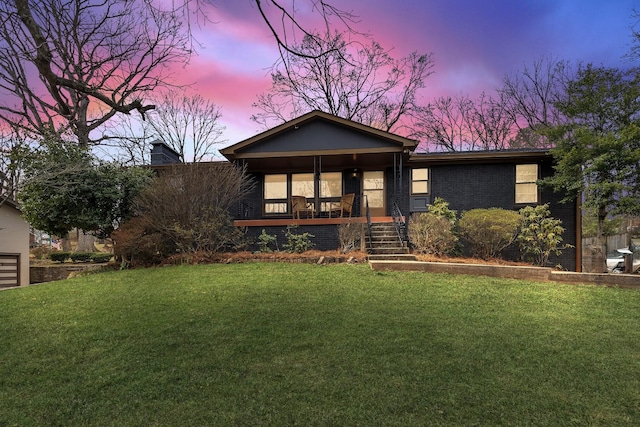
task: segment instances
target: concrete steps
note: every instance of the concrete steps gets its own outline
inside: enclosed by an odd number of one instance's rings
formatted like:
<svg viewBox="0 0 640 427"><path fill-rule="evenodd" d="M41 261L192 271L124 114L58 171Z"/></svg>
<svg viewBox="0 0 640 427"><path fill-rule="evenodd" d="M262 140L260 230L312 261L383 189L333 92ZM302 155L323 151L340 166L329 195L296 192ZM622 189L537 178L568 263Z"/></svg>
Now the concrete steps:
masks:
<svg viewBox="0 0 640 427"><path fill-rule="evenodd" d="M415 256L408 253L409 249L406 244L399 241L398 234L393 223L373 223L371 226L371 231L369 236L367 236L367 243L371 245L368 250L369 254L369 260L387 260L408 261L415 260Z"/></svg>

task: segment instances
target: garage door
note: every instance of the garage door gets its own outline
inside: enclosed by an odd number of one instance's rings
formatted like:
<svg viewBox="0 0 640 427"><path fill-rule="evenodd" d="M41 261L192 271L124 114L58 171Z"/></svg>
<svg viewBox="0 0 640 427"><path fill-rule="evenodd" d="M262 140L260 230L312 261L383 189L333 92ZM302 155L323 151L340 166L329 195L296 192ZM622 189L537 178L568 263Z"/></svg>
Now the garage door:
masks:
<svg viewBox="0 0 640 427"><path fill-rule="evenodd" d="M15 254L4 254L0 253L0 287L8 287L19 286L19 255Z"/></svg>

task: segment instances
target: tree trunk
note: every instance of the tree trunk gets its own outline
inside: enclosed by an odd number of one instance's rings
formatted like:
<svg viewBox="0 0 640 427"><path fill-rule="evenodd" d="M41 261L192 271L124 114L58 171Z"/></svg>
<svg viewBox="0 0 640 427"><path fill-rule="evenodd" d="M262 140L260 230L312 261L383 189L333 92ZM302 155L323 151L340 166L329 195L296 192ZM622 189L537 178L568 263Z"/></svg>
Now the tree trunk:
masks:
<svg viewBox="0 0 640 427"><path fill-rule="evenodd" d="M83 230L78 229L78 245L76 251L79 252L97 252L97 248L95 247L96 237L89 234L85 234Z"/></svg>
<svg viewBox="0 0 640 427"><path fill-rule="evenodd" d="M606 212L604 207L599 207L598 212L597 240L600 249L598 253L595 261L595 265L601 265L600 271L607 272L606 256L607 252L606 243L604 233L604 228L606 216Z"/></svg>
<svg viewBox="0 0 640 427"><path fill-rule="evenodd" d="M62 238L61 241L61 250L64 252L71 252L72 250L71 240L70 239L68 234Z"/></svg>

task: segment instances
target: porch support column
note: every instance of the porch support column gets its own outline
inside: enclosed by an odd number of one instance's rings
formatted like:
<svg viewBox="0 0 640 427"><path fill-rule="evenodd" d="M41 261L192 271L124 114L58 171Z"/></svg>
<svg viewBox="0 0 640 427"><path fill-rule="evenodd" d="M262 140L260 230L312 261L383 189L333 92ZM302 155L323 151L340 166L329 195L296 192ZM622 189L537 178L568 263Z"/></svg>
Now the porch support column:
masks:
<svg viewBox="0 0 640 427"><path fill-rule="evenodd" d="M320 184L321 162L321 156L314 156L314 189L314 204L315 214L319 216L321 211L320 201L321 193Z"/></svg>

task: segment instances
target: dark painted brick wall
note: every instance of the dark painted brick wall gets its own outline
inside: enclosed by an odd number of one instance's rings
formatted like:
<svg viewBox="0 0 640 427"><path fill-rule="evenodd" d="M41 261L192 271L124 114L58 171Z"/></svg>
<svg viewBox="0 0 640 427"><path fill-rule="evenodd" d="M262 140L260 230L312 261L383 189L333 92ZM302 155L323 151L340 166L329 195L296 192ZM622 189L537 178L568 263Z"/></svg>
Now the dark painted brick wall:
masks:
<svg viewBox="0 0 640 427"><path fill-rule="evenodd" d="M441 197L449 203L451 209L456 210L459 217L462 212L476 208L500 208L517 211L525 205L515 204L515 163L496 163L492 164L476 164L440 165L430 166L431 190L428 200L432 202L436 197ZM554 192L549 188L541 186L540 203L550 203L551 216L562 221L563 226L567 231L563 236L564 242L576 246L576 237L574 232L576 225L576 203L560 203L562 195ZM575 248L565 250L560 257L553 256L549 259L552 265L560 264L564 269L576 271ZM541 166L541 179L554 173L550 162L543 162ZM505 252L505 257L512 259L518 259L520 255L516 247Z"/></svg>
<svg viewBox="0 0 640 427"><path fill-rule="evenodd" d="M339 248L338 230L337 225L317 225L313 226L300 226L291 230L292 234L301 234L308 232L315 236L310 239L314 244L313 249L324 251L325 250L335 250ZM246 237L252 242L249 247L249 250L255 251L259 248L257 244L258 238L264 228L266 234L276 235L279 249L283 250L284 245L287 241L286 236L287 227L247 227Z"/></svg>

